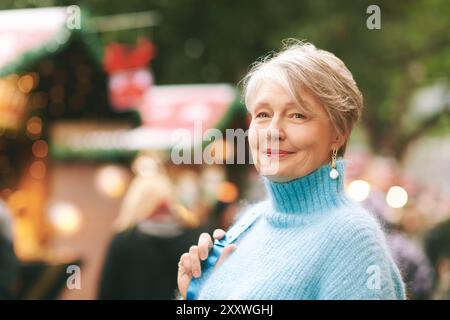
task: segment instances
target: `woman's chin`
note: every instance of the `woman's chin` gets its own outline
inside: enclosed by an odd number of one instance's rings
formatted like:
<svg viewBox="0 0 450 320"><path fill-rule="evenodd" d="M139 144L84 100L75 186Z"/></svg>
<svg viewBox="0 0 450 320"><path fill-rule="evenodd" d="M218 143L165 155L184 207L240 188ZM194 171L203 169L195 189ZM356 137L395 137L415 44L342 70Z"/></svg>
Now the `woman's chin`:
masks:
<svg viewBox="0 0 450 320"><path fill-rule="evenodd" d="M259 174L274 182L287 182L294 179L291 175L286 172L281 168L265 167L264 167L259 170Z"/></svg>
<svg viewBox="0 0 450 320"><path fill-rule="evenodd" d="M273 182L283 183L284 182L288 182L294 179L296 178L294 178L289 176L281 175L262 175L264 176L268 179Z"/></svg>

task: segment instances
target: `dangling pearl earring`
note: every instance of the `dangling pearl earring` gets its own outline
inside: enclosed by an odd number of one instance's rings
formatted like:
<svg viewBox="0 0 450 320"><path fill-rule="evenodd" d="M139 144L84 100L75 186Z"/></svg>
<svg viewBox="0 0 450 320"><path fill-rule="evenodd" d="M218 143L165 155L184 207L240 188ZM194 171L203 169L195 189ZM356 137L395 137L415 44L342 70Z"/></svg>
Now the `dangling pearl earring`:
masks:
<svg viewBox="0 0 450 320"><path fill-rule="evenodd" d="M338 149L333 149L332 156L331 164L331 168L332 168L329 174L330 178L334 180L335 180L339 177L339 173L336 169L337 150Z"/></svg>

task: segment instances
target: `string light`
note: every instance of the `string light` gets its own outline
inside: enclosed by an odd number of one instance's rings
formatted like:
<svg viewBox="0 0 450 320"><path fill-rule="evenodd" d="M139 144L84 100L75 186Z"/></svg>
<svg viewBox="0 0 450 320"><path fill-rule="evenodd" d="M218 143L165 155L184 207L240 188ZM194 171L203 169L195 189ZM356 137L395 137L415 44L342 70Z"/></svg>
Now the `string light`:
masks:
<svg viewBox="0 0 450 320"><path fill-rule="evenodd" d="M34 79L32 75L31 74L27 74L23 76L19 78L19 79L17 82L17 86L21 92L26 93L28 93L33 89L34 85Z"/></svg>
<svg viewBox="0 0 450 320"><path fill-rule="evenodd" d="M41 118L37 117L32 117L27 121L27 125L26 126L28 135L33 137L34 136L38 136L41 134L42 128L42 122Z"/></svg>
<svg viewBox="0 0 450 320"><path fill-rule="evenodd" d="M98 170L95 177L95 184L98 190L105 195L112 198L116 198L122 196L126 188L128 178L125 170L121 168L114 165L107 165Z"/></svg>
<svg viewBox="0 0 450 320"><path fill-rule="evenodd" d="M346 190L347 193L349 197L355 201L360 202L364 201L368 196L370 191L370 187L369 183L363 180L353 180L348 186Z"/></svg>
<svg viewBox="0 0 450 320"><path fill-rule="evenodd" d="M48 145L46 141L42 140L38 140L33 143L32 148L33 155L38 158L44 158L47 156L48 152Z"/></svg>
<svg viewBox="0 0 450 320"><path fill-rule="evenodd" d="M386 197L386 201L390 207L395 208L401 208L405 206L408 200L408 196L407 191L403 188L399 186L392 186L388 191Z"/></svg>
<svg viewBox="0 0 450 320"><path fill-rule="evenodd" d="M81 224L81 215L80 211L77 207L72 204L68 202L57 202L50 207L49 212L49 218L50 222L58 231L64 235L72 235L79 231Z"/></svg>
<svg viewBox="0 0 450 320"><path fill-rule="evenodd" d="M33 178L37 179L41 179L45 177L46 173L46 167L45 163L41 160L37 160L33 162L30 167L30 174Z"/></svg>

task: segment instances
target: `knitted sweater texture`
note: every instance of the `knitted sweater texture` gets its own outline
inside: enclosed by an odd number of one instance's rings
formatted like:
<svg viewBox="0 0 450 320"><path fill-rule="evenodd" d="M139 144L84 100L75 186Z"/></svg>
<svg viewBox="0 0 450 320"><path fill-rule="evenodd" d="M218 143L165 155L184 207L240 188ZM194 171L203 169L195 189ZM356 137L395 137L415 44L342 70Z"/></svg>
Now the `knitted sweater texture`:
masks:
<svg viewBox="0 0 450 320"><path fill-rule="evenodd" d="M337 161L338 179L334 180L329 177L330 165L322 166L306 176L284 183L275 183L263 177L269 197L264 201L252 206L247 210L256 210L261 216L244 235L239 238L235 251L219 266L214 270L201 289L198 299L265 299L269 300L316 299L405 299L405 288L399 271L389 253L383 232L374 217L362 207L348 198L344 191L343 182L345 161L341 159Z"/></svg>

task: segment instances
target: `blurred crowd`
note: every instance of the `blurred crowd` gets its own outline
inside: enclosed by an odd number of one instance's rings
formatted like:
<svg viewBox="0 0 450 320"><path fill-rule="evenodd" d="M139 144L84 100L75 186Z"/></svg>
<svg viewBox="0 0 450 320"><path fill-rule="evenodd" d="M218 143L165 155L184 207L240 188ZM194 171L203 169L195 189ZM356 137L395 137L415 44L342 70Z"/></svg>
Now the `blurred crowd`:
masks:
<svg viewBox="0 0 450 320"><path fill-rule="evenodd" d="M348 154L348 167L346 179L349 195L366 207L377 218L384 230L391 253L401 272L407 287L408 299L450 299L450 199L445 187L417 181L413 174L402 168L398 162L391 158L380 157L363 150L354 150ZM361 187L352 191L352 184Z"/></svg>

